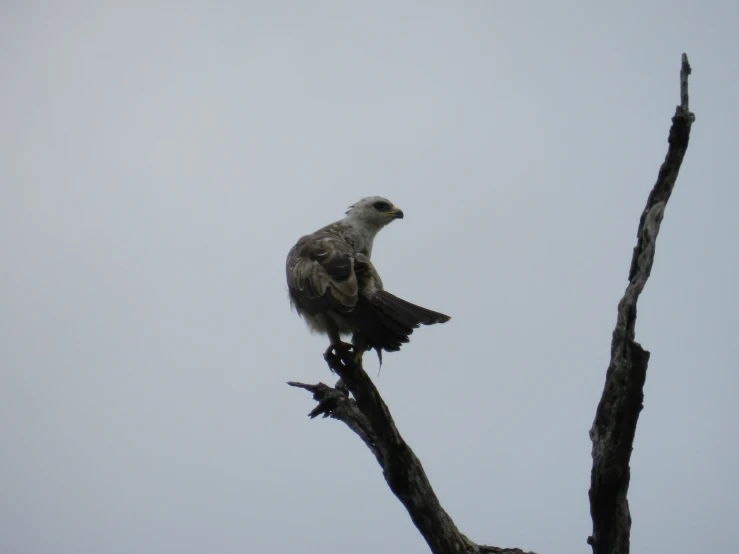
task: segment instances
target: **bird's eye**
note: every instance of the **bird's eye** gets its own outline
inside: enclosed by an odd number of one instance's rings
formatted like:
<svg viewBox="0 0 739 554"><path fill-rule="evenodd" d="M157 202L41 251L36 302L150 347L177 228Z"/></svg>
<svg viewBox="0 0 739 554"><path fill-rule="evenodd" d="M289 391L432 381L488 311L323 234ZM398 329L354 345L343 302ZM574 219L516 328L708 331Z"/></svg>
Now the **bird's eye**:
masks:
<svg viewBox="0 0 739 554"><path fill-rule="evenodd" d="M389 211L390 207L388 203L380 201L373 203L373 207L379 211Z"/></svg>

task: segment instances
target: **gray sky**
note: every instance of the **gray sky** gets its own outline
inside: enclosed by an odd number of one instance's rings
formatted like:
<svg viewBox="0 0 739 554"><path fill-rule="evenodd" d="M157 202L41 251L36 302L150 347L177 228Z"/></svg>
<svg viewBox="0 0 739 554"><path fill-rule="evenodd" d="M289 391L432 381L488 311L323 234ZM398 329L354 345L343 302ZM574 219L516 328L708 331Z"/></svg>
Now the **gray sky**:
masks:
<svg viewBox="0 0 739 554"><path fill-rule="evenodd" d="M667 148L667 134L678 96L680 53L687 51L694 68L690 104L697 116L690 147L662 227L653 274L640 303L637 338L652 354L632 462L633 549L638 552L726 552L738 549L737 342L737 203L739 8L730 2L630 4L459 2L66 2L5 1L0 9L0 184L0 443L0 551L12 554L118 554L286 552L427 552L425 544L360 441L337 421L310 421L311 397L284 384L289 380L334 382L321 358L327 339L310 334L287 304L284 256L298 237L342 216L347 206L365 195L387 195L407 214L379 235L373 258L389 291L454 317L449 324L419 330L402 352L388 355L377 383L405 437L421 459L440 499L465 534L476 541L555 553L588 553L590 427L604 381L617 302L623 294L639 216Z"/></svg>

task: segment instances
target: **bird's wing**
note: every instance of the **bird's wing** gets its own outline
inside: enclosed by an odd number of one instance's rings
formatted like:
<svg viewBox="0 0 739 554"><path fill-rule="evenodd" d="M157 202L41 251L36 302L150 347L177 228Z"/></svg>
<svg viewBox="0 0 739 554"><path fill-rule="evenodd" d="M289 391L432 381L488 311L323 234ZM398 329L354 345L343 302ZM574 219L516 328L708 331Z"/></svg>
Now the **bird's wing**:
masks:
<svg viewBox="0 0 739 554"><path fill-rule="evenodd" d="M287 261L287 280L291 295L300 308L313 315L333 309L343 313L352 312L358 300L358 288L357 277L354 271L354 252L350 245L337 235L326 232L318 232L301 238L289 253Z"/></svg>

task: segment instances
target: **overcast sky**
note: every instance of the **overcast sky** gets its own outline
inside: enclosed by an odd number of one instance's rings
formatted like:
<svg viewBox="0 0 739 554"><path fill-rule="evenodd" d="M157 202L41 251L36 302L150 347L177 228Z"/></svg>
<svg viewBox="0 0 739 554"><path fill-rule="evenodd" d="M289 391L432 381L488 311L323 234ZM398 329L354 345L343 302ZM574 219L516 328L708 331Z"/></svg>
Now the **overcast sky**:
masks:
<svg viewBox="0 0 739 554"><path fill-rule="evenodd" d="M348 205L367 195L386 195L407 214L378 235L373 259L390 292L453 316L450 323L419 330L401 352L387 355L377 384L405 438L421 459L441 501L464 533L478 542L555 554L589 553L590 427L603 386L618 301L624 291L639 217L666 151L670 121L679 98L680 53L687 51L692 64L691 107L697 116L687 156L662 225L654 269L639 306L637 338L652 354L632 461L631 504L634 552L731 552L739 548L737 394L739 362L737 177L739 72L738 4L733 2L592 4L472 1L290 2L4 1L0 6L0 516L0 552L11 554L176 554L279 552L425 553L428 549L361 441L337 421L307 419L314 401L285 381L334 382L321 357L328 340L311 334L288 305L283 260L298 237L341 217ZM377 361L368 356L367 366L375 377Z"/></svg>

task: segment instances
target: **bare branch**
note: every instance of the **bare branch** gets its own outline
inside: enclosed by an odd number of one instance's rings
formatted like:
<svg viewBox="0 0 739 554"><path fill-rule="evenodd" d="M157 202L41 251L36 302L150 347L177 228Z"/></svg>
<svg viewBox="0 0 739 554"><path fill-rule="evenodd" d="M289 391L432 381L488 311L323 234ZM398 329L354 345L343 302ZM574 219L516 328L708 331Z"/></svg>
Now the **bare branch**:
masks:
<svg viewBox="0 0 739 554"><path fill-rule="evenodd" d="M654 260L656 241L665 208L674 187L688 145L691 126L695 118L688 108L688 75L692 72L687 57L683 53L681 73L681 104L677 107L670 131L668 151L639 222L637 237L629 273L629 283L619 304L617 321L612 340L611 359L607 372L605 385L591 431L593 465L589 493L593 531L587 542L592 546L594 554L625 554L629 553L631 519L627 497L630 475L629 464L638 417L643 405L643 389L650 354L635 341L636 307L638 299L650 275Z"/></svg>
<svg viewBox="0 0 739 554"><path fill-rule="evenodd" d="M440 504L419 460L401 436L387 407L371 379L359 364L355 364L351 351L342 351L338 353L327 354L325 358L330 368L337 373L354 398L350 398L339 388L332 388L323 384L311 385L290 382L290 385L306 389L313 393L319 404L309 415L315 417L320 414L340 420L361 437L378 460L390 489L403 504L434 554L461 553L480 554L484 553L509 554L527 554L518 548L502 548L475 544L459 531L451 518Z"/></svg>

